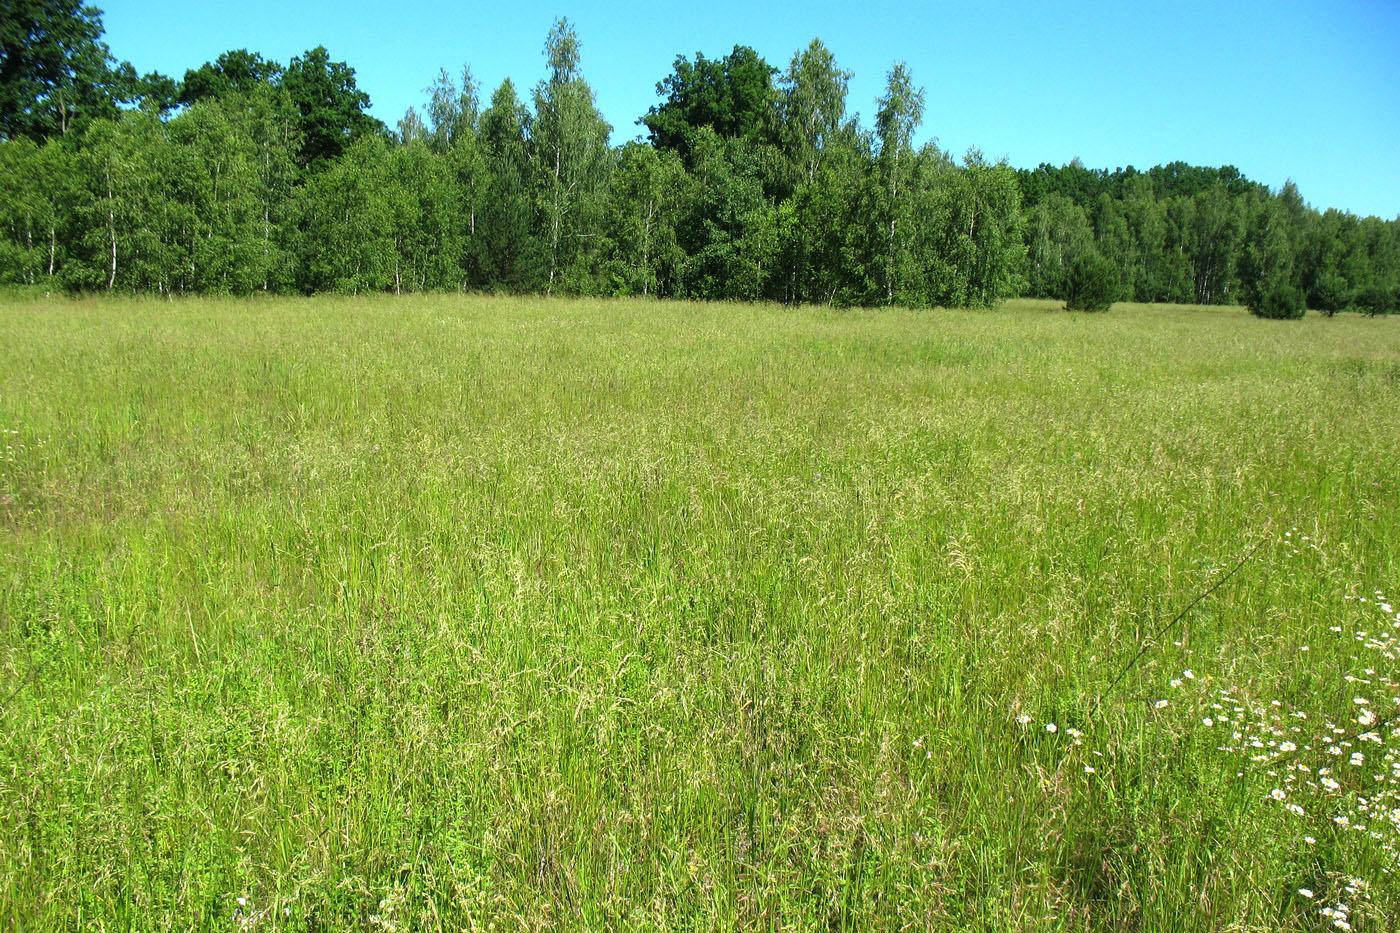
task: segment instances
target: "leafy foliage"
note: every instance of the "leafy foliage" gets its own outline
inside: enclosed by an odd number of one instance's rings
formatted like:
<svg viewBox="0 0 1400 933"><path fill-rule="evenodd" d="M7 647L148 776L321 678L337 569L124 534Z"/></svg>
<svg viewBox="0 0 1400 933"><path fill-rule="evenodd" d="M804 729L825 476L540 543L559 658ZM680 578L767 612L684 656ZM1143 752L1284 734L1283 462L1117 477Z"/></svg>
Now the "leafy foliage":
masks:
<svg viewBox="0 0 1400 933"><path fill-rule="evenodd" d="M1027 215L1027 294L1036 297L1064 297L1067 277L1076 260L1094 250L1095 233L1085 210L1070 198L1059 194L1052 194L1032 207Z"/></svg>
<svg viewBox="0 0 1400 933"><path fill-rule="evenodd" d="M316 169L339 157L356 139L366 134L383 132L383 125L366 113L370 102L369 95L357 88L353 69L343 62L332 62L325 47L320 46L292 59L281 79L281 84L300 116L299 126L302 142L299 160L304 167Z"/></svg>
<svg viewBox="0 0 1400 933"><path fill-rule="evenodd" d="M101 11L75 0L0 0L0 141L26 137L37 140L63 135L98 118L115 116L117 104L135 98L138 83L134 69L127 63L116 63L102 39Z"/></svg>
<svg viewBox="0 0 1400 933"><path fill-rule="evenodd" d="M13 0L14 14L0 23L0 97L8 138L0 147L0 282L43 288L107 289L141 293L443 289L766 300L788 303L989 306L1013 295L1063 296L1078 259L1095 254L1112 267L1116 300L1266 304L1296 288L1323 313L1388 311L1400 274L1400 223L1308 209L1293 184L1272 192L1233 169L1172 165L1100 171L1079 163L1019 172L970 150L961 160L914 136L924 122L925 93L902 63L891 68L871 128L862 127L847 109L848 74L820 39L795 53L782 73L741 44L720 59L681 56L657 87L661 100L641 118L650 140L616 147L584 74L581 41L568 20L556 21L545 42L546 75L524 96L504 80L484 109L470 67L455 77L442 69L392 133L371 116L353 69L318 46L284 66L246 49L230 50L174 79L111 62L96 11L63 3ZM28 22L36 39L19 42L14 24Z"/></svg>
<svg viewBox="0 0 1400 933"><path fill-rule="evenodd" d="M697 53L693 64L684 56L677 56L673 73L657 84L657 92L664 102L651 108L640 122L646 126L654 147L688 154L690 146L689 136L699 129L706 126L723 138L757 140L764 138L772 129L776 97L772 79L778 72L749 47L736 45L730 54L719 60L706 59L703 54Z"/></svg>
<svg viewBox="0 0 1400 933"><path fill-rule="evenodd" d="M224 52L213 62L206 63L197 69L187 70L180 87L179 102L188 105L210 98L224 98L232 94L249 94L261 87L276 83L284 73L279 63L264 60L261 55L241 49Z"/></svg>
<svg viewBox="0 0 1400 933"><path fill-rule="evenodd" d="M542 222L548 263L545 292L550 295L558 288L575 293L595 290L602 201L613 165L613 156L607 143L611 128L595 107L593 92L580 73L580 43L570 21L561 18L551 30L545 48L550 78L539 83L534 92L535 113L530 132L534 192Z"/></svg>

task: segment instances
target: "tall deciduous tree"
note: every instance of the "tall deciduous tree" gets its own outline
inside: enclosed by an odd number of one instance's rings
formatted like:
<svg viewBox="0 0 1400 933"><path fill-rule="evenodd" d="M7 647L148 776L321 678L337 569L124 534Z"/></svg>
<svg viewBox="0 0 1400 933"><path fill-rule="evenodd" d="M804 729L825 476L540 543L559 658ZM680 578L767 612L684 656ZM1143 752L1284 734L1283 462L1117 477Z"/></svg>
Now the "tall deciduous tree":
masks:
<svg viewBox="0 0 1400 933"><path fill-rule="evenodd" d="M0 259L0 282L56 287L62 284L62 275L71 246L69 238L82 177L76 165L76 153L72 146L55 140L41 145L24 138L0 144Z"/></svg>
<svg viewBox="0 0 1400 933"><path fill-rule="evenodd" d="M608 140L611 128L595 107L593 93L580 72L580 44L569 20L561 18L551 29L545 47L549 76L534 91L535 115L531 137L537 197L543 224L542 234L548 254L547 295L562 286L571 291L587 290L591 256L596 256L600 229L600 210L612 163Z"/></svg>
<svg viewBox="0 0 1400 933"><path fill-rule="evenodd" d="M214 62L207 62L196 69L186 70L179 89L179 102L188 105L211 98L222 98L235 94L247 95L264 86L278 82L283 72L282 66L274 61L264 60L260 54L243 49L222 52Z"/></svg>
<svg viewBox="0 0 1400 933"><path fill-rule="evenodd" d="M389 147L381 136L366 135L350 146L342 158L329 162L323 171L311 177L300 191L300 213L303 219L302 266L307 290L327 290L354 293L392 288L400 271L395 241L397 191L392 172Z"/></svg>
<svg viewBox="0 0 1400 933"><path fill-rule="evenodd" d="M475 131L479 115L479 87L470 68L464 66L460 86L456 83L445 69L440 69L438 76L425 91L428 95L427 113L429 126L429 137L435 149L444 151L458 144Z"/></svg>
<svg viewBox="0 0 1400 933"><path fill-rule="evenodd" d="M1218 181L1189 199L1183 199L1186 208L1185 237L1191 261L1195 301L1202 303L1217 303L1228 299L1234 283L1234 267L1241 229L1240 210L1228 194L1223 183Z"/></svg>
<svg viewBox="0 0 1400 933"><path fill-rule="evenodd" d="M794 56L784 77L780 103L782 141L796 171L798 182L814 183L826 146L844 126L847 88L851 74L838 68L833 54L819 39L813 39L808 48Z"/></svg>
<svg viewBox="0 0 1400 933"><path fill-rule="evenodd" d="M874 177L877 181L875 207L881 242L880 273L884 302L894 303L897 293L901 293L912 271L910 224L913 220L913 200L909 182L914 168L913 134L922 121L925 96L923 88L915 89L906 64L901 61L888 73L885 95L879 99L875 125L876 153Z"/></svg>
<svg viewBox="0 0 1400 933"><path fill-rule="evenodd" d="M85 261L71 265L70 280L73 285L129 290L170 290L170 273L176 268L169 254L171 220L177 206L169 186L177 173L165 127L155 115L147 112L128 112L119 120L98 120L88 129L80 152L86 190L80 204L77 236Z"/></svg>
<svg viewBox="0 0 1400 933"><path fill-rule="evenodd" d="M986 307L1017 293L1022 286L1018 273L1025 261L1021 232L1020 195L1014 171L1003 162L989 163L978 150L969 150L961 166L944 163L936 167L931 179L932 263L929 298L937 305Z"/></svg>
<svg viewBox="0 0 1400 933"><path fill-rule="evenodd" d="M765 197L755 149L740 140L725 140L709 127L700 127L690 135L691 185L677 228L678 243L685 254L678 267L679 289L689 297L727 299L762 297L773 271L778 244L778 229L772 206Z"/></svg>
<svg viewBox="0 0 1400 933"><path fill-rule="evenodd" d="M137 94L139 82L130 64L115 62L102 38L101 11L76 0L0 0L0 139L31 138L36 140L65 134L98 117L114 117L119 102L131 101Z"/></svg>
<svg viewBox="0 0 1400 933"><path fill-rule="evenodd" d="M1297 189L1286 187L1275 195L1251 195L1245 203L1246 219L1236 270L1241 298L1252 308L1260 308L1266 297L1284 288L1291 289L1295 286L1294 238L1296 205L1289 203L1297 197Z"/></svg>
<svg viewBox="0 0 1400 933"><path fill-rule="evenodd" d="M777 71L749 47L737 45L722 59L707 59L697 51L693 64L684 56L677 56L672 73L657 84L657 93L665 99L661 105L652 107L639 122L646 126L653 146L689 155L689 135L701 127L708 127L724 139L761 139L771 132L776 97L772 80Z"/></svg>
<svg viewBox="0 0 1400 933"><path fill-rule="evenodd" d="M479 134L485 170L484 189L479 216L479 240L480 286L515 291L530 290L540 286L537 260L538 250L533 234L535 212L526 181L530 168L528 133L531 120L528 110L520 100L510 79L506 79L493 93L490 107L482 114Z"/></svg>
<svg viewBox="0 0 1400 933"><path fill-rule="evenodd" d="M317 168L338 157L357 139L367 134L384 132L384 126L366 112L370 105L369 95L356 87L354 69L343 62L332 62L325 46L320 46L292 59L280 82L300 115L299 125L302 141L300 161L304 167Z"/></svg>
<svg viewBox="0 0 1400 933"><path fill-rule="evenodd" d="M396 255L393 291L453 288L461 283L462 233L464 216L448 159L432 150L422 138L393 149L389 163L391 199L394 216L393 238Z"/></svg>
<svg viewBox="0 0 1400 933"><path fill-rule="evenodd" d="M613 175L607 214L610 255L606 268L608 290L612 293L647 296L667 294L682 254L677 242L676 230L681 205L686 197L686 173L679 157L673 152L634 142L623 147L617 169Z"/></svg>
<svg viewBox="0 0 1400 933"><path fill-rule="evenodd" d="M1067 196L1053 192L1026 213L1027 239L1027 293L1033 297L1048 298L1060 297L1064 292L1065 279L1076 259L1094 248L1094 231L1083 208Z"/></svg>

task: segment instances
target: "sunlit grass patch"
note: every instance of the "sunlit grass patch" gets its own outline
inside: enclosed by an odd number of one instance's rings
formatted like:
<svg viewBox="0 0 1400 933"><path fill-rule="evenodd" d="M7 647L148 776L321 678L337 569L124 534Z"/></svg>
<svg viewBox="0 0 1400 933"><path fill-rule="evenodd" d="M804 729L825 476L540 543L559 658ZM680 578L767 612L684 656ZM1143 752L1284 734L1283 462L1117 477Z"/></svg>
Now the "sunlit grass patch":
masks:
<svg viewBox="0 0 1400 933"><path fill-rule="evenodd" d="M0 914L11 927L259 928L1012 929L1387 929L1400 901L1394 862L1394 647L1386 617L1396 583L1400 332L1391 321L1344 317L1280 327L1235 310L1125 306L1091 319L1028 301L993 312L881 311L436 296L260 302L24 302L0 310L0 666L5 682L0 770ZM1161 627L1248 555L1238 572L1166 631Z"/></svg>

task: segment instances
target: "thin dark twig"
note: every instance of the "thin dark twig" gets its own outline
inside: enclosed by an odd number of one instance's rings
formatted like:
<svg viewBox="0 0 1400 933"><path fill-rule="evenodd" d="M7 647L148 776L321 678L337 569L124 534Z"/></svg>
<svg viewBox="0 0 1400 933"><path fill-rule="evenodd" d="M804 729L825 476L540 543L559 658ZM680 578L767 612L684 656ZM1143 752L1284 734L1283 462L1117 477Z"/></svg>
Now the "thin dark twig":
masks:
<svg viewBox="0 0 1400 933"><path fill-rule="evenodd" d="M1096 717L1103 701L1147 652L1152 646L1157 638L1177 625L1200 603L1229 581L1245 564L1251 560L1268 538L1265 536L1260 538L1240 559L1230 570L1197 596L1166 623L1144 638L1139 650L1098 697L1089 716L1090 721Z"/></svg>
<svg viewBox="0 0 1400 933"><path fill-rule="evenodd" d="M51 657L45 657L31 669L29 673L22 678L17 686L2 700L0 700L0 709L7 707L18 696L21 691L33 681L39 672L43 670L51 659Z"/></svg>

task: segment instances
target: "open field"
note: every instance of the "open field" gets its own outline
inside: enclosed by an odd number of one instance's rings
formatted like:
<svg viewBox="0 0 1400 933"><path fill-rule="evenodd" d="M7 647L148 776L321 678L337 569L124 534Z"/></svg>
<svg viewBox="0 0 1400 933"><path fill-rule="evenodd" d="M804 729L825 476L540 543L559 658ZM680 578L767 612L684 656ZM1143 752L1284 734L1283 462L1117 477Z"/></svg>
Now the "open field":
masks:
<svg viewBox="0 0 1400 933"><path fill-rule="evenodd" d="M1400 344L1400 321L1347 316L1273 324L1235 310L1130 306L1091 318L1024 301L991 313L442 297L254 301L3 301L0 315L0 925L8 929L486 930L547 929L1034 929L1245 930L1396 929L1400 915L1400 646ZM1171 629L1158 630L1247 556L1249 560Z"/></svg>

